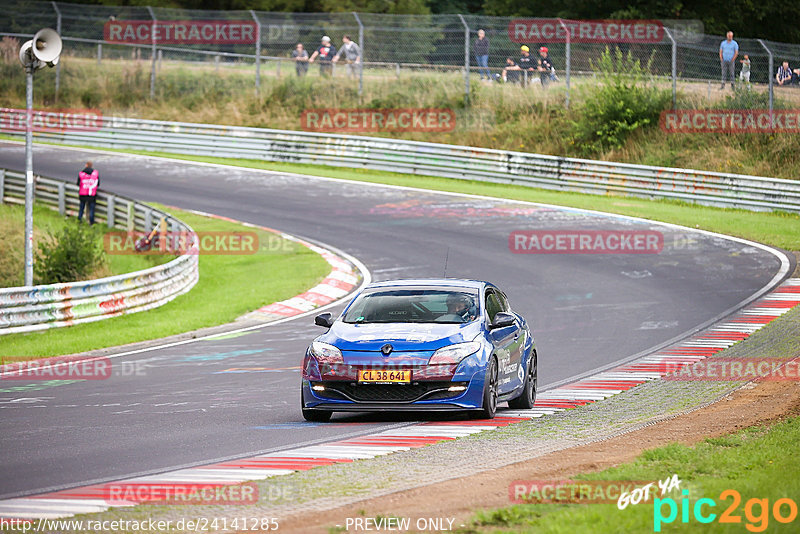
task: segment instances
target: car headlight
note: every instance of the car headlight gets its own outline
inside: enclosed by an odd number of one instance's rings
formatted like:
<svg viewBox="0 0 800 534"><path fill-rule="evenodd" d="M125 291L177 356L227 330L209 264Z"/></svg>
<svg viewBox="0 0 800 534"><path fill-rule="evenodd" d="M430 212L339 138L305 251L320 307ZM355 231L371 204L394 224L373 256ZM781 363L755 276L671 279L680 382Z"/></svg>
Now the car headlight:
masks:
<svg viewBox="0 0 800 534"><path fill-rule="evenodd" d="M327 343L316 341L311 344L310 350L311 354L321 363L343 363L343 357L341 351L336 347Z"/></svg>
<svg viewBox="0 0 800 534"><path fill-rule="evenodd" d="M472 355L481 349L481 343L473 341L469 342L450 345L437 350L429 360L429 364L456 364L468 356Z"/></svg>

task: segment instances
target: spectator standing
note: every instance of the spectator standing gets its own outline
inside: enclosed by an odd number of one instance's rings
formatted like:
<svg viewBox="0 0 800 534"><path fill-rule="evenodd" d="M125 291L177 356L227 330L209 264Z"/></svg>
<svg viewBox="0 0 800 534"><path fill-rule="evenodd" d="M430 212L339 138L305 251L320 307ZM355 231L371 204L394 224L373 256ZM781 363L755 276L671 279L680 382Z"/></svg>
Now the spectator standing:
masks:
<svg viewBox="0 0 800 534"><path fill-rule="evenodd" d="M539 52L540 56L537 63L537 70L540 74L540 82L543 88L545 88L554 75L554 68L548 54L548 47L540 47Z"/></svg>
<svg viewBox="0 0 800 534"><path fill-rule="evenodd" d="M87 161L84 169L79 172L77 182L79 189L79 207L78 220L81 221L83 216L84 211L88 206L88 212L87 216L90 225L94 225L95 215L96 196L99 186L99 172L92 167L92 161Z"/></svg>
<svg viewBox="0 0 800 534"><path fill-rule="evenodd" d="M362 61L361 54L361 50L358 44L351 40L351 39L347 34L342 37L343 46L333 58L332 62L337 63L343 54L346 64L346 69L347 75L354 78L357 77Z"/></svg>
<svg viewBox="0 0 800 534"><path fill-rule="evenodd" d="M333 66L331 61L336 54L336 47L332 45L330 37L326 35L322 37L320 46L314 52L309 59L309 63L313 63L319 57L320 71L321 76L328 77L332 75Z"/></svg>
<svg viewBox="0 0 800 534"><path fill-rule="evenodd" d="M483 29L479 29L477 33L478 38L475 41L473 47L478 67L479 67L479 75L482 80L485 74L487 80L491 80L491 74L488 68L489 50L489 39L487 38Z"/></svg>
<svg viewBox="0 0 800 534"><path fill-rule="evenodd" d="M726 35L726 39L720 43L719 54L721 69L721 84L720 89L724 89L726 79L730 77L731 87L734 90L735 62L738 55L739 47L738 43L733 38L733 31L728 31Z"/></svg>
<svg viewBox="0 0 800 534"><path fill-rule="evenodd" d="M750 84L751 64L748 54L744 54L742 60L739 61L742 63L742 68L740 72L740 76L739 77L741 82L745 82L749 85Z"/></svg>
<svg viewBox="0 0 800 534"><path fill-rule="evenodd" d="M792 79L792 72L789 66L788 61L783 61L782 64L778 68L775 79L777 83L782 86L791 84Z"/></svg>
<svg viewBox="0 0 800 534"><path fill-rule="evenodd" d="M292 52L291 56L295 63L296 73L299 78L305 76L308 70L308 62L309 56L302 43L298 43L295 48Z"/></svg>

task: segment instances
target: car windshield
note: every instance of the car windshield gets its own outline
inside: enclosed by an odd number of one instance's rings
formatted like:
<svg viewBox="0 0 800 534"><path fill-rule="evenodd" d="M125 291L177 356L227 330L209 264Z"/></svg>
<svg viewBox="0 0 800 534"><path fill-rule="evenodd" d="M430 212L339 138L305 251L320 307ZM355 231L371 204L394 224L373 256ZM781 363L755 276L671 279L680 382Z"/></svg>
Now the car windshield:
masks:
<svg viewBox="0 0 800 534"><path fill-rule="evenodd" d="M391 289L389 290L379 290L361 294L349 308L343 319L347 323L367 324L372 323L450 323L454 324L471 322L478 316L477 295L465 291L441 289Z"/></svg>

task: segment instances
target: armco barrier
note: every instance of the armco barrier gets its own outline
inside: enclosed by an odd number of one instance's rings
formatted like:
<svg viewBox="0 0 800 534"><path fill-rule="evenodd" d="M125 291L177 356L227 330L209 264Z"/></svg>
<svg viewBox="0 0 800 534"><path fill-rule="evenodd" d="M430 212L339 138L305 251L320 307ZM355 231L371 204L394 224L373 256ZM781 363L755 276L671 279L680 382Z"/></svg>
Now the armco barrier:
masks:
<svg viewBox="0 0 800 534"><path fill-rule="evenodd" d="M198 259L196 237L185 253L166 263L146 270L94 280L27 287L0 288L0 334L26 332L95 321L111 317L155 308L190 290L198 280ZM99 191L96 208L96 219L105 222L109 228L117 227L128 230L149 230L164 217L169 232L184 232L188 236L196 235L189 226L166 213L128 198ZM78 189L76 184L40 177L36 177L35 197L38 202L58 210L63 215L76 212L78 208ZM0 202L25 203L25 174L0 168Z"/></svg>
<svg viewBox="0 0 800 534"><path fill-rule="evenodd" d="M128 118L105 117L101 128L95 131L35 132L35 138L44 141L101 147L299 163L320 164L521 185L550 189L598 194L614 194L653 198L668 198L708 205L756 210L777 210L800 212L800 181L579 159L499 150L372 137L132 119ZM1 113L19 113L3 109Z"/></svg>

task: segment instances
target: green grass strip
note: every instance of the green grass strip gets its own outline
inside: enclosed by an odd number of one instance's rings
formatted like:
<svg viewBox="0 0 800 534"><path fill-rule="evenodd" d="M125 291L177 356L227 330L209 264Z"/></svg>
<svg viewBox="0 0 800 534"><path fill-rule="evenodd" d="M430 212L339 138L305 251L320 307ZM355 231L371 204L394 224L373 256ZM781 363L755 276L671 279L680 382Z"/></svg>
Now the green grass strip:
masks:
<svg viewBox="0 0 800 534"><path fill-rule="evenodd" d="M283 239L270 232L258 230L260 246L256 254L222 255L200 254L200 279L193 289L161 307L142 313L120 316L96 323L84 324L38 332L0 336L3 356L17 360L74 353L141 341L150 340L229 322L246 313L267 304L292 297L317 284L330 271L330 267L324 259L304 246ZM196 232L251 232L252 228L231 222L198 215L181 210L158 206L189 224Z"/></svg>

